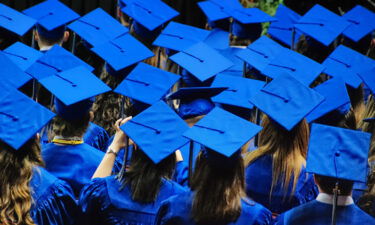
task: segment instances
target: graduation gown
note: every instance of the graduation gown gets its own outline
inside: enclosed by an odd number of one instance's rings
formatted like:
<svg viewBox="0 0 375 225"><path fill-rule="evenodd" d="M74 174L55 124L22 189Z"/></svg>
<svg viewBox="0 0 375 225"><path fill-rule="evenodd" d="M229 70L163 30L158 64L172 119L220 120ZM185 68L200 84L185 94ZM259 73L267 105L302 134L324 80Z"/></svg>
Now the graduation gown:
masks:
<svg viewBox="0 0 375 225"><path fill-rule="evenodd" d="M107 150L107 143L109 139L109 136L106 130L103 128L91 122L90 121L89 126L83 138L85 143L95 148L104 152Z"/></svg>
<svg viewBox="0 0 375 225"><path fill-rule="evenodd" d="M55 176L61 179L66 181L73 189L76 196L78 196L83 186L91 181L91 178L99 165L105 153L102 152L92 147L85 143L77 145L58 145L51 143L42 148L42 156L45 162L45 168L51 173ZM121 169L121 165L116 161L115 162L113 172L116 173Z"/></svg>
<svg viewBox="0 0 375 225"><path fill-rule="evenodd" d="M163 203L160 207L155 221L155 225L194 225L196 224L191 218L192 192L188 192L177 196L172 197L165 201ZM242 211L240 217L234 222L227 224L230 225L262 225L271 224L272 220L271 212L262 206L248 199L243 199L241 203Z"/></svg>
<svg viewBox="0 0 375 225"><path fill-rule="evenodd" d="M154 203L147 204L143 204L136 202L131 199L131 195L130 188L126 185L124 189L120 190L121 184L113 175L109 177L93 179L91 183L84 187L81 193L79 203L83 213L83 221L79 224L93 224L108 225L112 224L133 225L152 225L154 222L156 212L162 201L174 195L188 191L176 183L175 182L163 179L157 199Z"/></svg>
<svg viewBox="0 0 375 225"><path fill-rule="evenodd" d="M30 213L35 224L40 225L67 225L74 224L76 219L79 217L79 209L76 203L72 189L67 183L57 178L42 168L36 166L30 185L32 193L33 202Z"/></svg>
<svg viewBox="0 0 375 225"><path fill-rule="evenodd" d="M295 224L302 225L327 225L331 224L332 209L332 205L314 200L310 202L297 207L290 210L280 215L276 220L275 224L280 225L291 225ZM356 224L361 225L368 225L375 224L375 219L363 211L354 204L352 204L345 206L337 206L337 216L336 225L352 225Z"/></svg>
<svg viewBox="0 0 375 225"><path fill-rule="evenodd" d="M271 189L272 179L272 155L265 155L259 158L246 168L245 174L246 178L246 193L250 198L266 207L274 213L279 214L299 205L303 204L312 200L317 196L318 190L314 182L312 175L307 174L304 168L302 170L298 180L294 194L289 201L291 193L293 180L292 180L284 202L284 191L280 184L276 185L272 191L271 200L269 194Z"/></svg>

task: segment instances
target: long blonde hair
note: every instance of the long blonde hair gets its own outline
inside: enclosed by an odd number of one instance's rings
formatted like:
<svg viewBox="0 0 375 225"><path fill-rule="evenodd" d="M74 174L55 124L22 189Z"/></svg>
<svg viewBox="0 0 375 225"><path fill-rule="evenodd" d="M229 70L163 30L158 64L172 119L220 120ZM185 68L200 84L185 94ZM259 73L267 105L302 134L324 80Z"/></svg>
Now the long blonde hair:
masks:
<svg viewBox="0 0 375 225"><path fill-rule="evenodd" d="M369 161L374 161L375 159L375 123L373 122L364 122L363 119L370 118L374 118L375 116L375 101L374 96L370 96L368 100L367 104L362 116L361 115L361 120L358 125L361 130L365 132L368 132L373 134L371 140L370 150L369 153Z"/></svg>
<svg viewBox="0 0 375 225"><path fill-rule="evenodd" d="M4 225L33 225L34 223L30 215L30 212L32 204L32 194L29 185L33 175L33 170L34 166L44 164L40 155L40 150L39 143L34 139L30 140L19 149L15 150L3 142L0 142L0 170L3 174L0 183L0 223Z"/></svg>
<svg viewBox="0 0 375 225"><path fill-rule="evenodd" d="M280 182L286 196L290 185L290 181L293 179L292 193L294 193L299 176L303 166L305 166L309 136L309 128L308 123L304 120L300 122L289 132L271 120L268 116L264 115L262 121L263 128L259 135L259 148L256 150L245 155L245 165L247 166L263 155L269 154L272 155L273 160L272 165L273 170L272 175L272 182L270 196L271 196L274 186Z"/></svg>

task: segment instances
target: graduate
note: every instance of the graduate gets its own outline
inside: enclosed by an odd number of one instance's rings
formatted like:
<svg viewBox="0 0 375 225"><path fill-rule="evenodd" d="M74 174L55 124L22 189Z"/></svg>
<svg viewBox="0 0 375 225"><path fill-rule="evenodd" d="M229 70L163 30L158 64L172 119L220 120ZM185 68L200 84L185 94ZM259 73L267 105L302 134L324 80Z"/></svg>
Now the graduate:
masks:
<svg viewBox="0 0 375 225"><path fill-rule="evenodd" d="M246 175L246 192L249 197L260 203L270 209L273 213L278 214L296 206L314 199L317 192L312 176L307 174L305 168L306 158L309 136L309 128L308 124L304 118L308 113L322 102L324 98L320 94L304 85L298 81L291 75L285 73L276 78L262 89L256 94L250 98L250 102L266 114L262 118L263 129L259 135L259 144L257 149L245 155Z"/></svg>
<svg viewBox="0 0 375 225"><path fill-rule="evenodd" d="M284 213L278 217L276 224L297 224L301 225L320 224L364 224L369 225L375 223L375 219L360 209L355 205L351 196L354 181L359 182L366 182L366 177L367 157L369 148L371 135L368 133L323 125L313 123L312 127L307 160L307 171L314 174L314 179L319 189L319 194L315 200L292 209Z"/></svg>
<svg viewBox="0 0 375 225"><path fill-rule="evenodd" d="M115 141L110 148L116 155L121 148L128 146L125 142L126 138L125 133L135 144L135 148L132 154L130 165L128 169L123 166L119 175L95 179L82 190L79 202L84 214L83 221L79 224L129 224L152 225L154 221L157 210L162 201L174 195L183 193L187 190L171 180L176 163L176 157L175 152L180 146L189 141L181 135L189 128L166 103L161 101L154 104L134 118L128 118L120 122L124 123L116 134ZM105 173L106 167L102 166L102 171L96 171L95 176Z"/></svg>
<svg viewBox="0 0 375 225"><path fill-rule="evenodd" d="M57 178L42 168L44 163L40 154L40 147L37 132L50 120L54 117L53 113L30 99L15 89L7 87L1 84L1 95L5 97L0 100L1 110L1 127L6 129L1 129L0 134L0 167L3 174L2 177L0 199L1 208L0 213L0 220L3 225L19 225L23 224L30 225L34 224L41 225L47 225L51 224L62 225L74 224L79 215L79 211L75 201L73 192L70 186L65 182Z"/></svg>
<svg viewBox="0 0 375 225"><path fill-rule="evenodd" d="M84 143L83 137L89 125L90 117L90 111L96 95L109 91L111 89L103 83L91 73L83 67L77 67L70 70L58 73L40 80L43 85L55 95L54 102L54 108L57 115L52 122L52 143L46 144L42 150L42 155L46 165L46 169L57 177L66 181L71 185L74 191L77 196L84 185L89 182L104 155L104 153ZM120 166L116 163L114 170L119 171Z"/></svg>
<svg viewBox="0 0 375 225"><path fill-rule="evenodd" d="M186 132L183 134L188 138L203 145L202 149L197 159L193 176L191 180L191 187L192 191L172 197L167 200L160 206L155 223L157 225L165 224L184 225L207 224L271 224L271 212L262 206L247 198L245 193L244 166L242 157L239 149L262 128L219 108L214 108L213 110Z"/></svg>

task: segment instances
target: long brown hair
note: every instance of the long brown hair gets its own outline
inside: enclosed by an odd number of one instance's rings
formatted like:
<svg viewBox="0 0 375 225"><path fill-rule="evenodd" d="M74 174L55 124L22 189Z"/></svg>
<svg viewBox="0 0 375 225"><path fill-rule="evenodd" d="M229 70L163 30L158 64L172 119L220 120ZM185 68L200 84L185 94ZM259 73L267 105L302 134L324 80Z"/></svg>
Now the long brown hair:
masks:
<svg viewBox="0 0 375 225"><path fill-rule="evenodd" d="M292 193L294 193L299 176L303 166L305 165L309 138L309 128L308 123L304 120L300 122L290 131L286 130L275 122L270 120L269 116L263 115L262 126L263 128L259 135L259 148L252 152L246 154L245 159L245 165L247 166L263 155L269 154L272 155L273 161L272 166L273 170L272 175L272 184L270 194L271 197L274 186L280 182L286 196L290 185L290 181L293 179Z"/></svg>
<svg viewBox="0 0 375 225"><path fill-rule="evenodd" d="M132 154L130 167L125 171L125 167L124 165L117 179L122 183L122 189L127 185L129 185L132 195L132 200L143 203L151 203L155 201L159 193L160 188L162 183L162 178L171 179L174 171L176 162L176 157L174 153L170 155L157 164L153 163L153 161L145 155L142 150L136 148L135 149Z"/></svg>
<svg viewBox="0 0 375 225"><path fill-rule="evenodd" d="M35 165L42 165L43 163L40 153L39 143L34 138L30 140L19 149L15 150L3 142L0 142L0 170L3 174L0 183L0 223L6 225L33 225L34 223L30 215L30 212L32 204L32 196L29 184L33 175L33 169Z"/></svg>
<svg viewBox="0 0 375 225"><path fill-rule="evenodd" d="M245 186L244 176L244 165L242 157L236 154L229 159L225 159L231 161L231 166L225 165L218 166L211 162L201 152L197 157L195 169L192 179L192 183L191 187L194 192L194 197L192 205L192 217L197 224L225 224L237 220L241 213L241 199L246 195L244 190ZM214 156L217 157L225 157L223 156ZM211 153L215 155L219 153Z"/></svg>

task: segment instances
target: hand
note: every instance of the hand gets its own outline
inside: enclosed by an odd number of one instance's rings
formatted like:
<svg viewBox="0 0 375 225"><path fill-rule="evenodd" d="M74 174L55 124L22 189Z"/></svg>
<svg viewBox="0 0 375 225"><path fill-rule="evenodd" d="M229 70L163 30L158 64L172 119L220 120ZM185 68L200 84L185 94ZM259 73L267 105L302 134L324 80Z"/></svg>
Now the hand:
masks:
<svg viewBox="0 0 375 225"><path fill-rule="evenodd" d="M117 153L121 150L121 149L126 147L126 145L125 141L127 137L125 133L120 129L120 125L121 126L127 122L132 119L132 117L128 117L124 119L120 119L115 122L114 127L116 131L114 138L112 142L109 147L111 149ZM132 142L133 141L129 140L129 144L132 144Z"/></svg>
<svg viewBox="0 0 375 225"><path fill-rule="evenodd" d="M178 150L175 152L176 158L176 162L184 161L182 154L180 150Z"/></svg>

